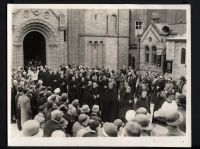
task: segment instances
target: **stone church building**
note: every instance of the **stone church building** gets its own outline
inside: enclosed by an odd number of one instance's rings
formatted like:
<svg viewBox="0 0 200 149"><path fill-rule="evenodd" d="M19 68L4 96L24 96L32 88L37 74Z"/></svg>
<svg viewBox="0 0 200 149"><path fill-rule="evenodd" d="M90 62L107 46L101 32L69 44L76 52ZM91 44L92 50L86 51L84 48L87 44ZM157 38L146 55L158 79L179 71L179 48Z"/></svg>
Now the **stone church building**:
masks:
<svg viewBox="0 0 200 149"><path fill-rule="evenodd" d="M17 9L12 11L12 30L13 34L12 45L12 67L23 66L28 60L34 59L41 62L42 64L47 65L54 69L59 67L62 64L69 64L91 66L91 67L102 66L116 70L122 66L128 64L129 36L129 10L106 10L70 9L66 10L56 9Z"/></svg>
<svg viewBox="0 0 200 149"><path fill-rule="evenodd" d="M43 64L49 66L54 69L63 64L82 65L91 67L102 66L116 70L118 70L124 65L147 71L159 72L163 72L175 75L177 74L181 75L185 74L186 65L185 64L185 54L184 50L186 46L186 38L182 35L186 34L186 10L166 10L136 9L132 10L126 9L68 9L17 9L12 11L12 30L13 34L12 45L12 67L22 66L32 59L39 61ZM165 34L165 29L169 29L170 34ZM170 51L174 53L173 55L169 55ZM183 52L180 55L181 48Z"/></svg>

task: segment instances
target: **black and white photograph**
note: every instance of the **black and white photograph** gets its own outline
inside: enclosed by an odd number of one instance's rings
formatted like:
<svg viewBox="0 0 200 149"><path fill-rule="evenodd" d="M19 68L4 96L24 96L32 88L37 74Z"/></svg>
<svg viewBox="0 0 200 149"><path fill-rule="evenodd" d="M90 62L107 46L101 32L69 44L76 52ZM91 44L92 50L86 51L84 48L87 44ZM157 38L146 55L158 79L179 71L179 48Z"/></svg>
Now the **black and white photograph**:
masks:
<svg viewBox="0 0 200 149"><path fill-rule="evenodd" d="M12 146L137 146L144 146L187 147L191 146L191 28L190 5L139 5L127 4L122 5L104 4L100 5L88 4L8 4L7 14L8 26L7 70L8 72L7 87L8 145Z"/></svg>

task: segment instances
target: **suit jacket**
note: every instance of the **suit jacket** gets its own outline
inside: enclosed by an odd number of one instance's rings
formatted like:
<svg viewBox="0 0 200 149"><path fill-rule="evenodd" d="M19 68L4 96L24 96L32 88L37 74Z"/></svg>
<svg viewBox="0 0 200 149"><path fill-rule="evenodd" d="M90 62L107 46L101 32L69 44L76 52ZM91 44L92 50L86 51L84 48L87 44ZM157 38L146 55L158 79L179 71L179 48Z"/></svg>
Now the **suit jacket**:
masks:
<svg viewBox="0 0 200 149"><path fill-rule="evenodd" d="M56 130L61 130L65 132L64 130L59 123L53 120L49 120L44 126L43 130L44 132L44 137L51 137L52 132Z"/></svg>

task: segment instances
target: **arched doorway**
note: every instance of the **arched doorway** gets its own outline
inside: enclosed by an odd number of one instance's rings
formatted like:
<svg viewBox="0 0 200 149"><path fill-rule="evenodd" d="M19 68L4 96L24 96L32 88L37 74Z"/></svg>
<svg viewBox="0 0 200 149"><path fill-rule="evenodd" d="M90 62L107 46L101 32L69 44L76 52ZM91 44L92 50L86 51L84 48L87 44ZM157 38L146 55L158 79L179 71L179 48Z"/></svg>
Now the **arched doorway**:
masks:
<svg viewBox="0 0 200 149"><path fill-rule="evenodd" d="M45 65L46 63L46 44L45 37L40 33L36 31L31 31L33 32L28 33L25 37L23 41L24 60L24 65L34 64Z"/></svg>

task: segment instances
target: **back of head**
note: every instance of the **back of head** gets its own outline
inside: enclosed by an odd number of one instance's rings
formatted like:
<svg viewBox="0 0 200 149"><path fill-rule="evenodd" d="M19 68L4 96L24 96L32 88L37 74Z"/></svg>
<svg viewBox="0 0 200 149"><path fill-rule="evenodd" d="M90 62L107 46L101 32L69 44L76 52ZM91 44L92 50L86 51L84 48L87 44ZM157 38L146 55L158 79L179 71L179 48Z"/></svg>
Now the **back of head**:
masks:
<svg viewBox="0 0 200 149"><path fill-rule="evenodd" d="M52 132L51 137L66 137L65 132L60 130L56 130Z"/></svg>
<svg viewBox="0 0 200 149"><path fill-rule="evenodd" d="M61 119L61 111L59 110L55 110L51 112L51 116L52 120L58 121L58 123Z"/></svg>
<svg viewBox="0 0 200 149"><path fill-rule="evenodd" d="M135 117L136 112L133 110L128 110L125 115L126 122L127 121L133 121Z"/></svg>
<svg viewBox="0 0 200 149"><path fill-rule="evenodd" d="M121 119L116 119L113 123L116 125L118 130L119 130L119 128L123 126L123 123Z"/></svg>
<svg viewBox="0 0 200 149"><path fill-rule="evenodd" d="M100 123L97 121L94 120L90 122L89 125L90 129L94 131L97 131L98 126L99 128Z"/></svg>
<svg viewBox="0 0 200 149"><path fill-rule="evenodd" d="M135 137L139 137L141 133L141 126L136 122L127 122L124 128L125 128L125 134L126 136Z"/></svg>
<svg viewBox="0 0 200 149"><path fill-rule="evenodd" d="M112 123L107 122L103 124L103 135L107 137L117 137L118 134L117 127Z"/></svg>

